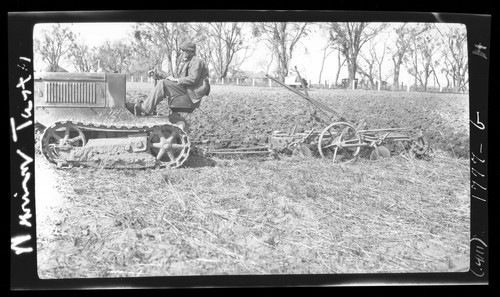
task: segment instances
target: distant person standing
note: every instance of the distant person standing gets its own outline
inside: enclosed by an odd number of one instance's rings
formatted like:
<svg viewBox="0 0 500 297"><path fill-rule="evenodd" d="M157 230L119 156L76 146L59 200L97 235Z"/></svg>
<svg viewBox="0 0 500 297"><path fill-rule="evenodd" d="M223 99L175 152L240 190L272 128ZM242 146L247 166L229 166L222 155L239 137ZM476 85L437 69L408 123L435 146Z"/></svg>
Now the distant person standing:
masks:
<svg viewBox="0 0 500 297"><path fill-rule="evenodd" d="M208 68L205 62L196 56L196 45L192 42L187 41L180 45L181 53L182 51L183 66L180 75L177 79L171 75L164 79L159 80L155 87L144 101L138 101L136 105L143 115L150 115L156 112L156 107L164 98L168 97L169 104L172 99L181 96L188 96L193 102L200 99L209 93L210 89L208 78L209 73Z"/></svg>

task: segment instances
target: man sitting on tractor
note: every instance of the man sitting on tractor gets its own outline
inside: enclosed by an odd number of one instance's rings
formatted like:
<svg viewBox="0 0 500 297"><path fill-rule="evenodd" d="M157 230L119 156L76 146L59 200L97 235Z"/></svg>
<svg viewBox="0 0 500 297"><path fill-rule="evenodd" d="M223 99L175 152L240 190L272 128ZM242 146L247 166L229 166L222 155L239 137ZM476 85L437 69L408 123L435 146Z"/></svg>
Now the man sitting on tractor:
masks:
<svg viewBox="0 0 500 297"><path fill-rule="evenodd" d="M146 100L136 102L135 109L143 115L151 115L155 113L157 104L161 102L166 96L168 99L169 107L172 100L184 96L190 99L193 102L199 101L203 96L208 95L210 88L208 77L209 72L206 63L196 56L196 45L192 42L187 41L179 46L182 52L183 66L180 73L180 77L176 78L171 75L164 79L159 80L154 88L149 95Z"/></svg>

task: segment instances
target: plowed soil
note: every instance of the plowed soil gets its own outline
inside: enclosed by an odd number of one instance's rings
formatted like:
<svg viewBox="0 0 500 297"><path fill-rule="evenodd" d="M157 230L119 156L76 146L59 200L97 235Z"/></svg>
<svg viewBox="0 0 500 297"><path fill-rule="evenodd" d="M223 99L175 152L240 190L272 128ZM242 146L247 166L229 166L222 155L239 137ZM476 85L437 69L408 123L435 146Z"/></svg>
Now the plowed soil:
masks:
<svg viewBox="0 0 500 297"><path fill-rule="evenodd" d="M423 160L401 155L372 161L362 157L349 163L334 163L328 159L295 156L230 158L192 154L182 168L171 170L119 170L77 167L59 170L40 155L36 156L35 185L36 189L38 274L41 279L104 278L194 275L273 275L314 274L331 275L333 284L337 274L377 273L467 272L470 259L470 171L468 155L468 99L466 95L446 94L333 90L311 90L309 95L336 110L345 121L355 123L365 118L370 128L410 127L422 129L435 151L431 159ZM212 87L212 94L202 102L201 109L187 116L192 141L207 147L240 147L264 144L273 130L324 128L328 123L314 120L306 101L285 89L226 86ZM129 84L127 92L129 101L145 97L152 86L148 84ZM168 112L162 103L158 112Z"/></svg>
<svg viewBox="0 0 500 297"><path fill-rule="evenodd" d="M190 134L193 141L207 146L236 148L266 144L269 135L275 130L290 131L295 125L297 132L313 129L319 132L331 123L319 110L316 114L322 122L312 116L314 109L306 100L286 89L279 87L254 87L214 85L210 95L202 101L201 110L196 110L186 117L191 126ZM449 94L418 92L399 92L383 91L310 89L309 93L310 97L325 104L338 113L333 121L345 121L355 125L365 118L369 129L396 128L413 128L422 130L425 138L434 150L443 151L451 156L467 158L469 154L469 99L467 94ZM128 93L129 100L146 97L152 84L137 84L129 86ZM165 102L161 102L158 108L158 113L168 113Z"/></svg>

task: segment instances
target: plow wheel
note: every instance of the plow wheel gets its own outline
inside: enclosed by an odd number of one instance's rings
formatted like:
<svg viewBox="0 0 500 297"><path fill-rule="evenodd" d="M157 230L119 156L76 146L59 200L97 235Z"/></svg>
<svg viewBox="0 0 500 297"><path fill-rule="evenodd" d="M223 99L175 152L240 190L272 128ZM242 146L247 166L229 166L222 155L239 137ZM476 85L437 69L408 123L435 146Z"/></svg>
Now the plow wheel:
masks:
<svg viewBox="0 0 500 297"><path fill-rule="evenodd" d="M390 157L391 154L389 149L387 147L383 146L378 146L373 149L370 155L370 160L375 160L379 159L386 158Z"/></svg>
<svg viewBox="0 0 500 297"><path fill-rule="evenodd" d="M362 142L361 138L354 127L347 123L341 122L337 122L331 124L325 128L319 136L318 147L319 154L323 157L332 157L334 162L337 157L348 158L354 157L359 153Z"/></svg>
<svg viewBox="0 0 500 297"><path fill-rule="evenodd" d="M60 165L67 163L61 156L61 152L68 152L75 147L83 147L86 142L85 136L81 129L70 122L57 122L45 129L41 139L41 149L44 156L51 162Z"/></svg>
<svg viewBox="0 0 500 297"><path fill-rule="evenodd" d="M157 158L157 166L162 167L175 168L181 166L188 157L190 149L190 145L188 137L182 129L174 126L166 126L153 130L148 139L148 146L151 154Z"/></svg>

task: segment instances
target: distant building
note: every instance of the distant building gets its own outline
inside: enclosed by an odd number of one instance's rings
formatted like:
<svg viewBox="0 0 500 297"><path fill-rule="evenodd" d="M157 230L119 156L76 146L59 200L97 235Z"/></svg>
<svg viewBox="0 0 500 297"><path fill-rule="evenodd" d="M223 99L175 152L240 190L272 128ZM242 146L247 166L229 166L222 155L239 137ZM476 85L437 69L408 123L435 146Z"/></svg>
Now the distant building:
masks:
<svg viewBox="0 0 500 297"><path fill-rule="evenodd" d="M230 77L234 78L243 79L243 80L250 77L249 73L246 71L239 71L235 73Z"/></svg>

